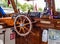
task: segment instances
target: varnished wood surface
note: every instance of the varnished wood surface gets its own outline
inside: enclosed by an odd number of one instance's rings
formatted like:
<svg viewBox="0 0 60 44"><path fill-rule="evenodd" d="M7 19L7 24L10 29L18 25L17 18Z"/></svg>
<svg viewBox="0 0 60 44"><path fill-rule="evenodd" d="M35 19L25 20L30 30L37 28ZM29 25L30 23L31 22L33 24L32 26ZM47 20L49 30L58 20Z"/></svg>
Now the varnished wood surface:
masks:
<svg viewBox="0 0 60 44"><path fill-rule="evenodd" d="M4 17L0 18L0 23L4 23L4 26L5 24L9 26L13 26L14 24L14 20L10 17Z"/></svg>
<svg viewBox="0 0 60 44"><path fill-rule="evenodd" d="M16 34L16 44L47 44L47 42L42 42L42 30L40 28L36 27L34 28L33 26L32 32L34 32L36 34L34 35L31 33L28 35L24 37L22 37Z"/></svg>
<svg viewBox="0 0 60 44"><path fill-rule="evenodd" d="M59 26L60 28L60 19L55 19L43 18L31 18L34 19L36 22L37 20L36 26L38 26L42 28L49 28L60 29ZM43 23L40 21L45 21L45 23ZM49 23L50 21L50 25Z"/></svg>
<svg viewBox="0 0 60 44"><path fill-rule="evenodd" d="M60 29L59 26L60 28L60 19L48 19L44 18L46 19L42 18L32 18L35 22L36 20L35 25L40 27L43 28L51 28ZM11 18L13 17L3 17L1 18L0 19L0 23L3 23L5 25L6 24L8 26L14 26L14 19ZM32 23L33 25L33 22ZM44 23L43 24L43 22L44 22Z"/></svg>

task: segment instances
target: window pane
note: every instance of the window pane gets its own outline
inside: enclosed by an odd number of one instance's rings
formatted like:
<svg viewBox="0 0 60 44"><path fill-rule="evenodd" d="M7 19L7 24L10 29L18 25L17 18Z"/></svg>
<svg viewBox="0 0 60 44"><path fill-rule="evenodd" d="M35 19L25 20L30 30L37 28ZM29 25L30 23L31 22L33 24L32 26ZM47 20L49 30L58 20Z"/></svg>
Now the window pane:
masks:
<svg viewBox="0 0 60 44"><path fill-rule="evenodd" d="M44 8L46 5L44 1L45 0L37 0L31 1L21 0L17 0L18 4L17 2L17 7L21 10L19 11L27 12L29 8L30 10L31 11L41 11L41 13L44 9Z"/></svg>
<svg viewBox="0 0 60 44"><path fill-rule="evenodd" d="M0 0L0 6L4 11L6 13L13 13L14 12L10 1L6 0ZM9 3L9 4L8 5L8 3Z"/></svg>
<svg viewBox="0 0 60 44"><path fill-rule="evenodd" d="M60 12L60 0L55 0L55 5L56 11Z"/></svg>
<svg viewBox="0 0 60 44"><path fill-rule="evenodd" d="M11 8L13 6L8 6L8 0L0 0L0 6L7 8ZM9 3L10 3L10 2L9 1Z"/></svg>

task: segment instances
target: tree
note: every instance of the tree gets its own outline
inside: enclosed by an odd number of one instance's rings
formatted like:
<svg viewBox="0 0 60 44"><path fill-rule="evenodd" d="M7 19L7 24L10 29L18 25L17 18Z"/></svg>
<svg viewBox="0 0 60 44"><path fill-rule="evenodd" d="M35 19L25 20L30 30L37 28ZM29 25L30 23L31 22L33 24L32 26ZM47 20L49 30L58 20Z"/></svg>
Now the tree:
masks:
<svg viewBox="0 0 60 44"><path fill-rule="evenodd" d="M32 12L33 8L33 5L25 3L22 5L22 4L18 2L17 5L19 9L23 11L23 12L28 11L29 8Z"/></svg>
<svg viewBox="0 0 60 44"><path fill-rule="evenodd" d="M21 8L23 12L28 10L28 5L29 4L25 3L21 6Z"/></svg>
<svg viewBox="0 0 60 44"><path fill-rule="evenodd" d="M31 11L33 11L33 5L29 4L28 9Z"/></svg>
<svg viewBox="0 0 60 44"><path fill-rule="evenodd" d="M8 0L0 0L0 2L2 2L2 4L0 4L0 6L2 6L6 8L12 8L12 7L11 3L9 7L8 4Z"/></svg>
<svg viewBox="0 0 60 44"><path fill-rule="evenodd" d="M42 12L43 11L42 8L39 8L38 11Z"/></svg>
<svg viewBox="0 0 60 44"><path fill-rule="evenodd" d="M60 8L57 8L57 11L60 12Z"/></svg>

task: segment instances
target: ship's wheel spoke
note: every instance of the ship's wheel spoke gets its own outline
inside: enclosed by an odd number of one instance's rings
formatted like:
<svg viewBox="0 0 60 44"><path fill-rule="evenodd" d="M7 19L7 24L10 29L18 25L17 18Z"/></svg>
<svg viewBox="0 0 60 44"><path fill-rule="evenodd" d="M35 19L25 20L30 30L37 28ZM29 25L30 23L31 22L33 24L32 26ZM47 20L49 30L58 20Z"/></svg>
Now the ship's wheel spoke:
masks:
<svg viewBox="0 0 60 44"><path fill-rule="evenodd" d="M27 31L30 30L26 27L23 28L26 29Z"/></svg>
<svg viewBox="0 0 60 44"><path fill-rule="evenodd" d="M26 20L26 18L23 18L22 23L24 24Z"/></svg>
<svg viewBox="0 0 60 44"><path fill-rule="evenodd" d="M15 27L21 27L19 25Z"/></svg>
<svg viewBox="0 0 60 44"><path fill-rule="evenodd" d="M29 29L27 27L23 27L28 31ZM35 33L31 31L30 34L31 32L34 36L35 34Z"/></svg>
<svg viewBox="0 0 60 44"><path fill-rule="evenodd" d="M22 30L20 26L19 32L23 31Z"/></svg>
<svg viewBox="0 0 60 44"><path fill-rule="evenodd" d="M20 19L19 17L21 24L23 21L22 17L21 16Z"/></svg>
<svg viewBox="0 0 60 44"><path fill-rule="evenodd" d="M23 25L25 25L25 26L30 24L31 23L27 23Z"/></svg>
<svg viewBox="0 0 60 44"><path fill-rule="evenodd" d="M18 18L16 24L20 24L21 22L20 18L19 20Z"/></svg>
<svg viewBox="0 0 60 44"><path fill-rule="evenodd" d="M25 32L25 30L22 26L21 28L23 32L24 34Z"/></svg>

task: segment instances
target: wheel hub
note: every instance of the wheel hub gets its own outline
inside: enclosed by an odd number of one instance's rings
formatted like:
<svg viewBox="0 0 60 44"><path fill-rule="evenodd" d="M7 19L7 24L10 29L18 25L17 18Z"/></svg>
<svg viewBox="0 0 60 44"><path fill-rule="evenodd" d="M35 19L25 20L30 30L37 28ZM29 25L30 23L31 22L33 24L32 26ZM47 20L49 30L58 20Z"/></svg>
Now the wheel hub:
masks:
<svg viewBox="0 0 60 44"><path fill-rule="evenodd" d="M22 27L24 27L24 24L22 23L19 25Z"/></svg>

